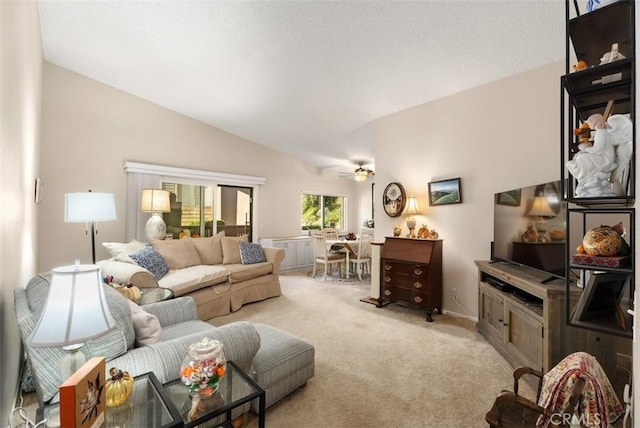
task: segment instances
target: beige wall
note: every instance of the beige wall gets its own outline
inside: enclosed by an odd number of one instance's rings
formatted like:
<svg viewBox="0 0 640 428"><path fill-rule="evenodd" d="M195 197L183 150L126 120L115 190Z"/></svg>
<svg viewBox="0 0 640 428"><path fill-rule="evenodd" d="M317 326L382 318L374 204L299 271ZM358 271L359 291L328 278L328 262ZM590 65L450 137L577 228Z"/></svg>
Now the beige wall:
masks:
<svg viewBox="0 0 640 428"><path fill-rule="evenodd" d="M347 194L350 198L350 228L361 222L358 210L360 190L354 182L333 176L322 175L316 167L225 132L52 64L45 62L43 74L42 177L45 191L42 206L48 215L40 217L39 251L41 271L60 265L71 264L78 256L83 263L91 262L90 238L84 234L84 224L64 223L63 195L68 192L98 191L115 193L118 221L99 224L96 256L98 260L109 256L99 243L107 241L121 241L125 239L126 175L123 168L124 162L130 161L235 174L266 177L267 183L259 189L258 223L258 237L296 236L300 234L300 195L303 190Z"/></svg>
<svg viewBox="0 0 640 428"><path fill-rule="evenodd" d="M0 6L0 182L2 186L0 217L0 344L0 424L5 427L9 422L9 415L15 394L18 381L21 358L21 346L13 306L13 288L22 285L36 272L36 212L41 208L34 203L34 184L37 174L39 146L40 98L42 56L38 10L35 1L1 1Z"/></svg>
<svg viewBox="0 0 640 428"><path fill-rule="evenodd" d="M560 179L560 139L559 79L563 72L563 64L559 63L499 81L391 115L375 122L376 193L376 241L391 234L394 223L402 224L404 235L408 232L405 217L393 219L385 215L380 202L385 185L393 181L401 182L407 193L417 196L423 215L417 217L418 227L423 224L436 229L443 240L444 262L444 309L477 318L477 272L473 260L490 258L490 243L493 237L493 196L495 192ZM427 182L461 177L463 204L429 207L427 197ZM451 290L456 287L462 307L453 302Z"/></svg>

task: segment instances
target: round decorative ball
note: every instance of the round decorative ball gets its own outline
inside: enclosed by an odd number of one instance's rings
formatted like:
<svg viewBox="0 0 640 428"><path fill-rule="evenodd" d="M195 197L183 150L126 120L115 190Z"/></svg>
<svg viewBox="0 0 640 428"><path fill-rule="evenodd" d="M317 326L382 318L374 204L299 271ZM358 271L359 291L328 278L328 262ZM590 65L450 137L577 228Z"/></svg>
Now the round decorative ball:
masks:
<svg viewBox="0 0 640 428"><path fill-rule="evenodd" d="M601 226L588 231L583 238L583 247L586 254L593 256L614 256L619 253L622 246L622 238L614 229L609 226Z"/></svg>

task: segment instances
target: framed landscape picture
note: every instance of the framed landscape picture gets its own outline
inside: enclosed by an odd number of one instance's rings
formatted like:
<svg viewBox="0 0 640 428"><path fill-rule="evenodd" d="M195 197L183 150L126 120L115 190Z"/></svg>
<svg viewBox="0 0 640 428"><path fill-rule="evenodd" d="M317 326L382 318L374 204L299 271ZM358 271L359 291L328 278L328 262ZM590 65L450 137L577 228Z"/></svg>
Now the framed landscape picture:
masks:
<svg viewBox="0 0 640 428"><path fill-rule="evenodd" d="M432 206L462 203L461 192L461 178L454 178L452 179L443 180L428 183L429 205Z"/></svg>
<svg viewBox="0 0 640 428"><path fill-rule="evenodd" d="M517 207L521 205L521 189L516 189L508 191L499 193L496 196L496 200L497 204L501 205L512 206L517 206Z"/></svg>

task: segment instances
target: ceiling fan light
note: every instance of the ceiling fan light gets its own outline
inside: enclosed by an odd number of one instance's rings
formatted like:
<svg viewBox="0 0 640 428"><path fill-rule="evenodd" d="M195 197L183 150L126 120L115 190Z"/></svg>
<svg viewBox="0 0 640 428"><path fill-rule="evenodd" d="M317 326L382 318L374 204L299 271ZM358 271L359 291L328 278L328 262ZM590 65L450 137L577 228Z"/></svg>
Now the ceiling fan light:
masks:
<svg viewBox="0 0 640 428"><path fill-rule="evenodd" d="M363 171L364 172L356 172L354 177L357 182L363 182L367 180L368 176L368 174L367 173Z"/></svg>

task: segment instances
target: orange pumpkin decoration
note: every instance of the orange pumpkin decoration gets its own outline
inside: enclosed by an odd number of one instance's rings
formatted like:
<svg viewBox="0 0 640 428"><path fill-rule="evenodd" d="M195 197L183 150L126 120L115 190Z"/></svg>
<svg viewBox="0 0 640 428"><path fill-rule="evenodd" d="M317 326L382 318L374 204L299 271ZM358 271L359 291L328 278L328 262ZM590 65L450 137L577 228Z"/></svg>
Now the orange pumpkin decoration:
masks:
<svg viewBox="0 0 640 428"><path fill-rule="evenodd" d="M614 256L618 254L622 246L622 239L618 233L610 226L600 226L587 232L583 239L583 247L586 254L593 256Z"/></svg>
<svg viewBox="0 0 640 428"><path fill-rule="evenodd" d="M426 239L429 238L429 230L426 225L423 224L421 228L418 231L418 235L417 233L418 238Z"/></svg>

